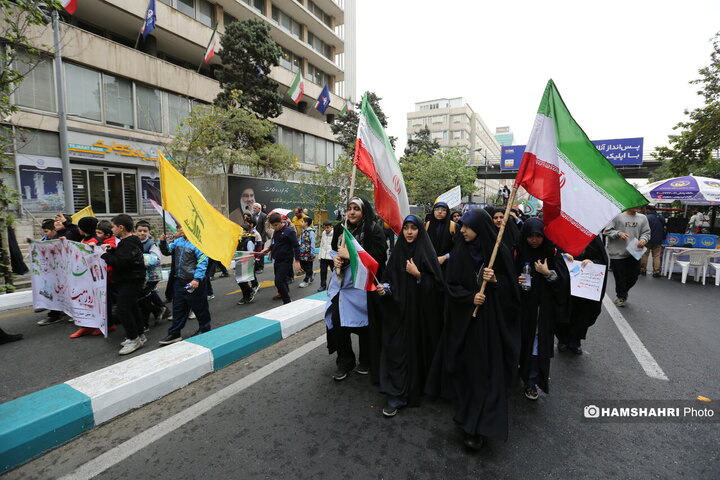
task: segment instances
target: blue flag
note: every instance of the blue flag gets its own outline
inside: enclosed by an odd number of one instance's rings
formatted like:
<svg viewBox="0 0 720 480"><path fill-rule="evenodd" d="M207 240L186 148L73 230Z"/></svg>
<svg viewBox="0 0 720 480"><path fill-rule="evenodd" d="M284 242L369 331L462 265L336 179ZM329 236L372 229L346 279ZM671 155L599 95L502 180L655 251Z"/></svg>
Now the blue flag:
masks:
<svg viewBox="0 0 720 480"><path fill-rule="evenodd" d="M145 21L141 30L141 34L144 40L151 31L155 29L156 19L155 0L150 0L146 14Z"/></svg>
<svg viewBox="0 0 720 480"><path fill-rule="evenodd" d="M325 85L321 93L316 102L315 107L321 114L325 114L326 111L330 104L330 93L327 85Z"/></svg>

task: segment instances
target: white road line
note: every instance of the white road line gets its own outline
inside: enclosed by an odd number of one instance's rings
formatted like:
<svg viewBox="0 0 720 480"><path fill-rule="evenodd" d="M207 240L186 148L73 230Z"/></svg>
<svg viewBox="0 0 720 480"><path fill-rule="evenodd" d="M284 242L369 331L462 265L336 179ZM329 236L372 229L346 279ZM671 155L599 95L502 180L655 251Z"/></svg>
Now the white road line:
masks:
<svg viewBox="0 0 720 480"><path fill-rule="evenodd" d="M206 398L106 452L86 463L70 474L64 476L59 480L78 480L91 479L117 464L156 441L217 406L224 401L241 392L285 366L296 360L324 343L327 336L323 335L302 346L215 393Z"/></svg>
<svg viewBox="0 0 720 480"><path fill-rule="evenodd" d="M633 330L610 298L606 295L603 299L603 304L613 320L615 324L640 364L648 376L662 380L669 380L661 368Z"/></svg>

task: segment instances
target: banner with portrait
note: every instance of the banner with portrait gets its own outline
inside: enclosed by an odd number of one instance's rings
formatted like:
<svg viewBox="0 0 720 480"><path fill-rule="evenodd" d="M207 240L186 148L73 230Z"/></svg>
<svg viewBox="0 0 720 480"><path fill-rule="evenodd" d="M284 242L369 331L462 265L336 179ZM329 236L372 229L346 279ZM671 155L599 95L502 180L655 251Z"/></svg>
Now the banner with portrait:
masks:
<svg viewBox="0 0 720 480"><path fill-rule="evenodd" d="M107 265L101 257L103 250L86 244L65 240L51 240L44 242L34 242L30 244L31 274L34 307L64 312L72 318L77 326L99 328L107 338Z"/></svg>

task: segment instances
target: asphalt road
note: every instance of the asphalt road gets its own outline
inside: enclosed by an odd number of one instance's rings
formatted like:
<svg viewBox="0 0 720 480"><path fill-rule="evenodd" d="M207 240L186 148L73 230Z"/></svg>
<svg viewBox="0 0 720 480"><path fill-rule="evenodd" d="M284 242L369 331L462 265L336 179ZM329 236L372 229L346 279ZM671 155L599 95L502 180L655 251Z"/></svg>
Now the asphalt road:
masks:
<svg viewBox="0 0 720 480"><path fill-rule="evenodd" d="M508 442L490 441L479 454L467 454L461 446L462 437L452 422L452 406L428 399L421 407L403 410L393 419L383 418L380 412L384 399L366 377L352 375L339 384L330 378L335 365L321 341L307 353L256 382L249 381L272 362L322 336L325 328L320 323L157 401L113 421L7 474L7 478L58 478L93 466L104 452L109 452L97 479L286 478L431 479L442 478L667 478L720 479L720 423L635 423L628 421L601 423L583 418L583 407L598 400L693 400L700 394L720 403L720 288L644 277L630 293L629 305L620 311L669 380L648 377L605 309L584 343L584 356L557 352L551 367L551 393L532 403L522 396L520 386L510 402L510 433ZM244 380L247 385L195 418L190 409L196 409ZM171 423L177 417L186 422L154 440L139 445L139 435ZM612 281L608 291L612 298Z"/></svg>

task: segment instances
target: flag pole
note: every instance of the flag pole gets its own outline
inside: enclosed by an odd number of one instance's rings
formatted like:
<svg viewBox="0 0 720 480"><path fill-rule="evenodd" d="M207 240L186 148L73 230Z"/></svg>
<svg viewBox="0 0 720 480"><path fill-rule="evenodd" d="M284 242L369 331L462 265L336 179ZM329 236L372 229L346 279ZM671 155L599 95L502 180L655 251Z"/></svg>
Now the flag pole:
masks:
<svg viewBox="0 0 720 480"><path fill-rule="evenodd" d="M357 167L354 161L353 163L349 193L348 196L348 201L353 198L355 186L356 178ZM344 231L338 241L338 247L344 246ZM337 266L336 271L339 280L342 280L341 273L341 268ZM344 220L344 228L347 229L347 211Z"/></svg>
<svg viewBox="0 0 720 480"><path fill-rule="evenodd" d="M492 269L500 246L502 242L502 238L504 233L506 224L508 220L510 210L515 198L518 189L518 185L514 185L505 210L503 222L498 232L496 241L487 267L486 268ZM483 279L479 292L479 293L483 294L487 285L487 280ZM480 305L476 305L473 312L473 318L476 318L479 310Z"/></svg>

